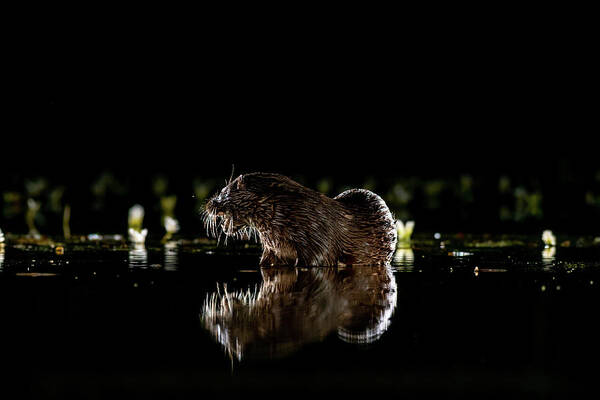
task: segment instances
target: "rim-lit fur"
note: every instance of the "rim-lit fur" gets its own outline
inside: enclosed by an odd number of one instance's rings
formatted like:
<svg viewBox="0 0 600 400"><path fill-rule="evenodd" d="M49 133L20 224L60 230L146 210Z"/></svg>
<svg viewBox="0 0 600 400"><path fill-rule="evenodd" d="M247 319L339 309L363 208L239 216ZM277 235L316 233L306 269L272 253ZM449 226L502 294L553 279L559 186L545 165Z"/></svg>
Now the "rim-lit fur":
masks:
<svg viewBox="0 0 600 400"><path fill-rule="evenodd" d="M332 199L279 174L253 173L238 176L207 202L203 218L209 235L242 238L248 239L253 237L259 240L264 248L260 266L291 265L333 266L341 262L347 264L382 264L390 261L396 244L396 234L393 217L385 203L379 196L367 190L359 189L348 190Z"/></svg>
<svg viewBox="0 0 600 400"><path fill-rule="evenodd" d="M397 288L394 276L389 266L359 266L352 268L266 268L261 269L263 282L245 290L231 290L225 284L217 287L217 291L207 295L202 309L201 318L204 326L223 347L232 359L274 357L289 355L306 344L320 341L334 333L343 341L355 344L368 344L377 341L387 330L397 302Z"/></svg>

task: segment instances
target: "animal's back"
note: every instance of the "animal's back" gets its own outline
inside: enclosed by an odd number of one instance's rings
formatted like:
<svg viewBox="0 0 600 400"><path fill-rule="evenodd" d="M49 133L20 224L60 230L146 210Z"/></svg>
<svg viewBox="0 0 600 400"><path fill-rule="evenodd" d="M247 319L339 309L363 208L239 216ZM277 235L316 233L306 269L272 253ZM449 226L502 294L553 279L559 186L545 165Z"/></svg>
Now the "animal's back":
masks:
<svg viewBox="0 0 600 400"><path fill-rule="evenodd" d="M348 261L356 263L389 262L396 247L397 235L393 216L383 199L373 192L363 189L350 189L333 198L341 203L349 210L352 217L351 224L353 228L350 233L349 243L351 247L344 252L351 257Z"/></svg>

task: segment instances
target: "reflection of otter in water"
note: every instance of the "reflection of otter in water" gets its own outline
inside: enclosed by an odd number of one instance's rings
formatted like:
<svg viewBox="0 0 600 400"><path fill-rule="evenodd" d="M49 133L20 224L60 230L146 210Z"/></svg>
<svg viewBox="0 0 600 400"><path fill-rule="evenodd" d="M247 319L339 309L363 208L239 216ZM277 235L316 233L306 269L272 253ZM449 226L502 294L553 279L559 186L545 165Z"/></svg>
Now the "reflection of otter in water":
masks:
<svg viewBox="0 0 600 400"><path fill-rule="evenodd" d="M224 347L231 357L241 360L242 356L267 356L274 357L289 354L305 344L322 340L333 332L337 332L339 338L350 343L370 343L376 341L388 328L397 297L395 279L389 266L356 266L351 268L318 268L304 269L274 268L262 269L263 282L253 290L229 292L226 286L207 296L201 316L204 325Z"/></svg>
<svg viewBox="0 0 600 400"><path fill-rule="evenodd" d="M207 202L204 218L208 231L215 235L218 227L229 237L243 237L258 236L263 247L263 254L260 262L261 266L288 265L336 266L340 260L343 264L384 264L390 262L395 247L397 236L393 218L384 201L377 195L367 190L355 189L345 191L333 199L305 187L281 174L252 173L239 176Z"/></svg>

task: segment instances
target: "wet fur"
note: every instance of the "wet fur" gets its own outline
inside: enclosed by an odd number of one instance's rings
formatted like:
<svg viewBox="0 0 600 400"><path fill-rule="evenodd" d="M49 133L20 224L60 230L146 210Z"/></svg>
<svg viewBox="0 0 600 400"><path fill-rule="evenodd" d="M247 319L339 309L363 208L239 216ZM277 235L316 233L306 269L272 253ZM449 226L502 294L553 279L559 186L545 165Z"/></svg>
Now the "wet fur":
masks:
<svg viewBox="0 0 600 400"><path fill-rule="evenodd" d="M367 190L359 189L348 190L332 199L279 174L252 173L238 176L235 180L230 180L224 188L207 202L204 214L204 220L209 234L219 237L221 232L227 237L249 238L254 236L262 243L263 253L260 262L261 266L286 265L336 266L339 262L346 264L382 264L390 261L396 244L396 234L393 217L385 203L379 196Z"/></svg>
<svg viewBox="0 0 600 400"><path fill-rule="evenodd" d="M223 346L232 359L286 356L309 343L318 342L335 332L342 341L358 344L367 344L377 341L387 330L397 302L397 288L395 278L389 266L358 266L351 268L261 268L262 282L245 290L233 290L225 284L217 286L217 291L207 294L200 316L204 326Z"/></svg>

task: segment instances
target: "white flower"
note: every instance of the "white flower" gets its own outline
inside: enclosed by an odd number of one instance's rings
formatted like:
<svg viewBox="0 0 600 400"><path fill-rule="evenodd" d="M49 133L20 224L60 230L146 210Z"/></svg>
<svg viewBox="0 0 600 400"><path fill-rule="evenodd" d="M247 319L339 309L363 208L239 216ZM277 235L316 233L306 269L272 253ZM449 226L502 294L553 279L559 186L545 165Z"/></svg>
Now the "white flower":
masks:
<svg viewBox="0 0 600 400"><path fill-rule="evenodd" d="M137 244L141 244L144 243L148 232L146 228L140 231L136 231L135 229L131 228L129 228L129 237L130 241Z"/></svg>
<svg viewBox="0 0 600 400"><path fill-rule="evenodd" d="M555 246L556 244L556 238L552 232L551 230L544 230L542 236L542 240L544 243L546 247Z"/></svg>
<svg viewBox="0 0 600 400"><path fill-rule="evenodd" d="M414 221L408 221L404 224L401 220L397 220L396 223L396 227L398 239L399 242L405 242L409 241L413 232L414 226L415 225Z"/></svg>
<svg viewBox="0 0 600 400"><path fill-rule="evenodd" d="M37 213L39 210L41 206L41 204L42 203L38 202L32 198L29 198L27 201L27 205L29 210L34 213Z"/></svg>
<svg viewBox="0 0 600 400"><path fill-rule="evenodd" d="M128 225L130 228L134 228L139 231L141 229L144 216L144 207L138 204L136 204L129 209L128 221Z"/></svg>
<svg viewBox="0 0 600 400"><path fill-rule="evenodd" d="M1 229L0 230L0 243L3 243L5 239L4 235Z"/></svg>
<svg viewBox="0 0 600 400"><path fill-rule="evenodd" d="M175 233L179 231L179 224L177 220L171 217L167 216L164 219L164 226L167 233L171 234Z"/></svg>

